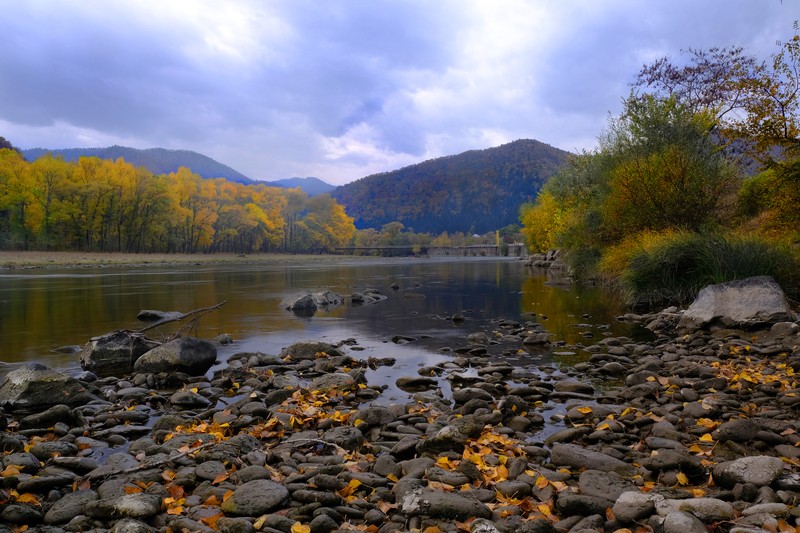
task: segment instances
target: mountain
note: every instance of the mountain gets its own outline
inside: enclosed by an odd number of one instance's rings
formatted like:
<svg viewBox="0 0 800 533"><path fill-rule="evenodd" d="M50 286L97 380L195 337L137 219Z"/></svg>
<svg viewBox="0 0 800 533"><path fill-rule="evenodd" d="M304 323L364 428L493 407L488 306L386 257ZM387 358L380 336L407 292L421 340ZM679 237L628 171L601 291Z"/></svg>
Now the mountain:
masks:
<svg viewBox="0 0 800 533"><path fill-rule="evenodd" d="M282 179L273 181L265 182L268 185L289 188L294 188L299 187L310 196L314 196L332 192L336 187L315 177L308 177L304 178L294 177L292 178Z"/></svg>
<svg viewBox="0 0 800 533"><path fill-rule="evenodd" d="M199 153L186 150L171 150L160 148L138 149L114 145L106 148L85 148L57 149L53 150L37 148L22 150L24 157L29 161L33 161L48 153L62 157L66 161L76 161L83 156L114 160L121 158L135 166L141 166L146 168L156 175L174 172L181 166L189 168L196 174L206 178L225 178L231 181L247 184L255 183L255 181L227 166Z"/></svg>
<svg viewBox="0 0 800 533"><path fill-rule="evenodd" d="M518 222L520 205L534 199L539 189L565 161L568 153L538 141L523 139L490 149L468 151L461 154L434 159L393 171L369 176L336 188L331 194L355 220L356 228L380 228L388 222L398 221L420 233L463 232L487 232Z"/></svg>

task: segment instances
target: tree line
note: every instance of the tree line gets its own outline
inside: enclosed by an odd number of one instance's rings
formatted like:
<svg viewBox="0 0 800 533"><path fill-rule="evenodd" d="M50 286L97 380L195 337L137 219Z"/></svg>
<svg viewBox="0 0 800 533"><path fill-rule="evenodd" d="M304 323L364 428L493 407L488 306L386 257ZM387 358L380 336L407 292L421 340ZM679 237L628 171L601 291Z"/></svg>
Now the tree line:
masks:
<svg viewBox="0 0 800 533"><path fill-rule="evenodd" d="M48 155L29 162L6 140L0 148L0 248L8 250L69 250L142 253L191 253L322 252L350 243L355 231L353 220L338 203L328 195L310 196L298 188L288 189L257 184L245 185L220 178L206 180L183 166L173 173L156 175L143 167L136 167L122 159L114 161L86 156L73 163Z"/></svg>
<svg viewBox="0 0 800 533"><path fill-rule="evenodd" d="M535 202L522 207L521 216L528 244L533 250L563 249L577 274L606 277L623 288L634 304L686 300L701 285L756 274L772 274L794 292L799 288L797 246L800 241L800 103L800 36L795 34L787 41L778 43L778 51L763 62L739 48L717 48L685 51L682 63L666 57L644 66L636 76L621 115L611 118L595 149L575 156L543 186Z"/></svg>

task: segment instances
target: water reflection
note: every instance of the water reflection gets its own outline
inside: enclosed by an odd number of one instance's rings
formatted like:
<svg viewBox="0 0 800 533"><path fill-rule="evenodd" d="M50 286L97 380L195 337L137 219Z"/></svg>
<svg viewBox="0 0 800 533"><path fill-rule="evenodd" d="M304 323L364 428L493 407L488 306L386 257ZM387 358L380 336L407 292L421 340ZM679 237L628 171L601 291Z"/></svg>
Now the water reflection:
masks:
<svg viewBox="0 0 800 533"><path fill-rule="evenodd" d="M224 307L201 318L192 334L208 338L227 332L238 342L225 350L275 352L297 340L319 339L334 342L355 337L368 356L398 358L398 366L429 364L441 357L440 347L462 344L469 333L491 329L493 319L525 320L533 313L554 336L572 344L592 341L582 335L591 330L599 338L605 333L630 334L630 328L613 320L621 305L602 289L574 287L566 289L548 285L544 273L532 273L519 260L480 258L407 259L403 258L328 264L238 265L196 265L173 268L154 266L133 268L11 272L0 273L0 334L2 361L12 364L33 361L68 370L77 368L77 356L53 352L58 346L84 344L90 337L121 328L138 329L145 326L134 318L143 309L185 312L227 301ZM344 295L363 288L375 288L390 298L375 305L344 305L306 318L280 308L281 301L300 291L329 289ZM393 335L410 335L420 340L400 347L388 341ZM447 318L457 312L467 319L457 324Z"/></svg>

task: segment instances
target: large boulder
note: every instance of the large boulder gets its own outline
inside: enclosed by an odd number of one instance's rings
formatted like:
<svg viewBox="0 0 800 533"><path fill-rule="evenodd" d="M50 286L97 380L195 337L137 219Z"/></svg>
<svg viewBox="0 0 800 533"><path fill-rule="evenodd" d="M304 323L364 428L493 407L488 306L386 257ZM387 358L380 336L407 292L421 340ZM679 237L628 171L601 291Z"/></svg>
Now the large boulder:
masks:
<svg viewBox="0 0 800 533"><path fill-rule="evenodd" d="M157 341L147 338L144 334L126 330L121 330L93 338L83 348L80 355L80 364L83 369L102 377L111 376L121 376L132 372L136 361L140 356L159 345Z"/></svg>
<svg viewBox="0 0 800 533"><path fill-rule="evenodd" d="M41 411L58 404L75 405L81 405L98 398L89 390L85 384L73 378L42 365L34 363L9 372L0 386L0 406L11 411Z"/></svg>
<svg viewBox="0 0 800 533"><path fill-rule="evenodd" d="M192 337L181 337L155 347L144 354L134 363L134 372L151 373L180 371L190 375L204 375L216 361L217 353L216 347L210 342Z"/></svg>
<svg viewBox="0 0 800 533"><path fill-rule="evenodd" d="M682 316L678 324L678 329L697 329L715 325L746 328L786 321L795 321L795 314L791 309L783 291L773 278L766 276L759 276L705 287Z"/></svg>

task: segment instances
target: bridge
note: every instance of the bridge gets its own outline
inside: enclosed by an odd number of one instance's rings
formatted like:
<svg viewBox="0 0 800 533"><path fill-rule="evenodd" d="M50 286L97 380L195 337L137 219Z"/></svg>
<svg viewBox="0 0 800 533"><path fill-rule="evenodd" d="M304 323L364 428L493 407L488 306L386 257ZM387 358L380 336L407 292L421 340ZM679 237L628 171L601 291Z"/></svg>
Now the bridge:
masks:
<svg viewBox="0 0 800 533"><path fill-rule="evenodd" d="M434 257L498 257L502 256L521 257L528 255L523 244L494 245L480 244L478 245L452 246L413 245L403 246L377 246L355 247L336 247L333 253L352 255L370 255L388 257L423 256Z"/></svg>

